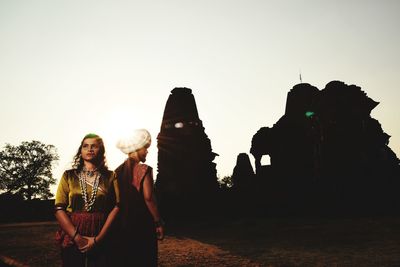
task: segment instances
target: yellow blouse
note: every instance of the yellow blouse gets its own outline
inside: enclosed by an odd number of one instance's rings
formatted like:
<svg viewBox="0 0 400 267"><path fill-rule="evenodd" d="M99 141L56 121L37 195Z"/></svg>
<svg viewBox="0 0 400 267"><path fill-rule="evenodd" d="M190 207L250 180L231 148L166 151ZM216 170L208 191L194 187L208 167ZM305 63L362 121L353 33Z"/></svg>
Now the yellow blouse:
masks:
<svg viewBox="0 0 400 267"><path fill-rule="evenodd" d="M55 201L55 206L60 206L65 208L67 212L84 211L84 202L78 176L75 169L65 171L58 186ZM118 182L114 172L108 171L106 175L102 174L99 181L99 187L96 195L96 199L91 212L109 212L115 205L119 205L119 195ZM88 196L91 196L92 190L92 186L87 183L87 192Z"/></svg>

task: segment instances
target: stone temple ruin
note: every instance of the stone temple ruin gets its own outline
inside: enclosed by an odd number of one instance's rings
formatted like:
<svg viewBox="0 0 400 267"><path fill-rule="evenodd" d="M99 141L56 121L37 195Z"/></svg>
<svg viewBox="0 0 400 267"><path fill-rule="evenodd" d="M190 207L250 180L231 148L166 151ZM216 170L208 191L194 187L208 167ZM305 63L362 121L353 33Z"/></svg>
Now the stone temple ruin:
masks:
<svg viewBox="0 0 400 267"><path fill-rule="evenodd" d="M212 152L211 143L205 132L202 122L199 117L194 97L191 90L187 88L175 88L171 92L166 104L160 131L157 138L158 142L158 173L155 187L160 209L164 217L175 217L199 214L203 214L208 210L215 197L218 187L216 171L216 164L212 162L217 154Z"/></svg>
<svg viewBox="0 0 400 267"><path fill-rule="evenodd" d="M253 189L254 184L255 180L255 176L252 165L251 165L249 156L245 153L240 153L237 157L237 161L235 166L233 172L231 179L234 186L233 190L238 191L245 192L252 191Z"/></svg>
<svg viewBox="0 0 400 267"><path fill-rule="evenodd" d="M250 151L255 159L257 185L261 188L258 201L266 204L270 210L293 211L328 212L350 212L357 211L363 213L390 211L399 208L400 173L399 160L388 146L390 136L383 131L379 122L371 117L370 113L379 103L371 99L358 86L345 84L339 81L332 81L321 90L307 83L298 84L288 93L285 114L271 127L263 127L253 137ZM262 155L270 155L270 165L261 166Z"/></svg>
<svg viewBox="0 0 400 267"><path fill-rule="evenodd" d="M348 85L339 81L332 81L321 90L309 84L304 83L296 85L288 92L285 113L272 127L262 127L253 137L250 152L255 158L255 174L252 168L248 155L244 153L238 154L237 163L232 176L233 187L219 190L214 159L217 154L212 151L211 144L199 117L194 97L189 88L174 88L167 101L158 139L158 173L155 188L161 212L167 218L203 216L208 214L213 209L229 216L254 215L301 215L346 214L350 215L371 214L397 214L400 209L400 161L392 150L388 147L390 136L384 132L379 122L371 116L371 112L379 103L371 99L357 85ZM262 165L262 158L265 154L270 157L270 165Z"/></svg>

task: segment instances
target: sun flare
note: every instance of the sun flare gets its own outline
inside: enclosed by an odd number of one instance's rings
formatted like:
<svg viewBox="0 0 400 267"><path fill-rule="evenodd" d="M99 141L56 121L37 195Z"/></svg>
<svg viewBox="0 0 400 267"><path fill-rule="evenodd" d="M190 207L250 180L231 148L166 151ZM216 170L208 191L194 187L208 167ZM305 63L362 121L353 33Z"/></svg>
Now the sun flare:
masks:
<svg viewBox="0 0 400 267"><path fill-rule="evenodd" d="M102 137L106 146L107 158L108 164L109 162L109 167L114 168L118 166L127 156L119 150L116 146L118 140L128 138L132 134L135 129L148 127L149 121L145 120L142 115L129 109L121 107L114 107L108 112L104 115L103 123L99 129L99 133ZM157 154L156 155L155 137L152 132L153 143L149 150L148 162L153 165L156 164L156 160ZM151 132L151 128L147 130Z"/></svg>

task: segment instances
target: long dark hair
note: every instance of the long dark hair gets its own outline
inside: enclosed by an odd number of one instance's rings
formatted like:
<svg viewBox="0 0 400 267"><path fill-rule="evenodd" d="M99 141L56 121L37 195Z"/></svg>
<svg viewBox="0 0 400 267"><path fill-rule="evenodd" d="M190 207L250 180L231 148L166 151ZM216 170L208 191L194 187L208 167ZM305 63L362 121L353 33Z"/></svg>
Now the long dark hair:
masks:
<svg viewBox="0 0 400 267"><path fill-rule="evenodd" d="M99 152L96 159L95 160L95 164L97 169L100 173L104 173L108 171L108 168L106 160L104 143L102 139L99 135L92 133L88 133L90 134L85 135L81 142L76 154L73 159L72 166L77 172L81 171L84 165L84 160L83 162L81 151L83 144L84 141L89 138L95 138L99 143Z"/></svg>

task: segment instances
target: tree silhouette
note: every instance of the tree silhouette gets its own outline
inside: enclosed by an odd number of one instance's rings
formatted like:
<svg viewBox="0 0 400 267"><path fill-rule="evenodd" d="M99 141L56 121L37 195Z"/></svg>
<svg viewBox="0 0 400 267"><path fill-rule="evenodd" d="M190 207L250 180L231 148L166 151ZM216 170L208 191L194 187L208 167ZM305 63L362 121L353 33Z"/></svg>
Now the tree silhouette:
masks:
<svg viewBox="0 0 400 267"><path fill-rule="evenodd" d="M233 185L232 177L230 176L224 176L222 179L218 180L220 188L225 190L230 189Z"/></svg>
<svg viewBox="0 0 400 267"><path fill-rule="evenodd" d="M36 198L47 199L53 196L49 188L50 185L55 183L56 181L52 176L52 166L59 158L56 149L53 145L47 145L37 141L26 142L26 141L17 146L6 144L4 148L0 153L0 190L19 195L29 200Z"/></svg>

